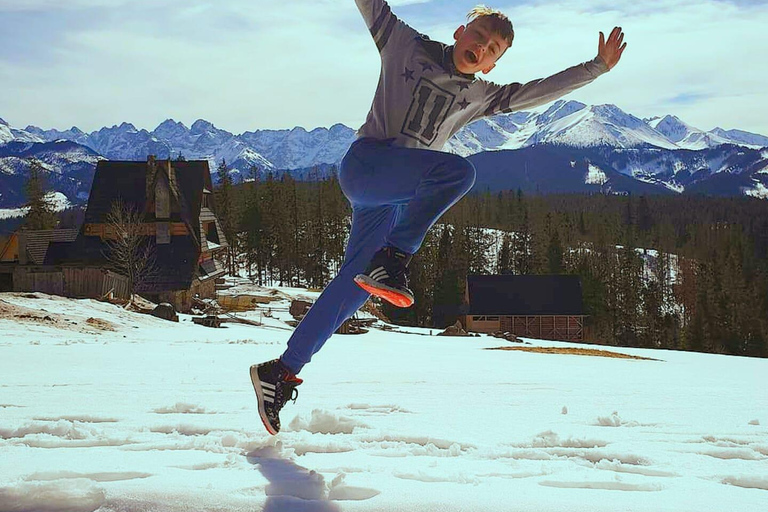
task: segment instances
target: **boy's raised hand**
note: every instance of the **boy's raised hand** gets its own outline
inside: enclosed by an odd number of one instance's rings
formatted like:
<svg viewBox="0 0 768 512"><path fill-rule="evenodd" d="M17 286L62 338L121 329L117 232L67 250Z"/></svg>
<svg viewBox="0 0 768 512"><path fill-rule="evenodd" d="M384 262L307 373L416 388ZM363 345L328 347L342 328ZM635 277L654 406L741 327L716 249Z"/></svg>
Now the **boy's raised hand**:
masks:
<svg viewBox="0 0 768 512"><path fill-rule="evenodd" d="M627 45L626 42L622 44L624 35L620 27L614 27L607 41L606 42L602 31L600 32L599 37L598 55L606 64L609 70L613 68L619 61L623 52Z"/></svg>

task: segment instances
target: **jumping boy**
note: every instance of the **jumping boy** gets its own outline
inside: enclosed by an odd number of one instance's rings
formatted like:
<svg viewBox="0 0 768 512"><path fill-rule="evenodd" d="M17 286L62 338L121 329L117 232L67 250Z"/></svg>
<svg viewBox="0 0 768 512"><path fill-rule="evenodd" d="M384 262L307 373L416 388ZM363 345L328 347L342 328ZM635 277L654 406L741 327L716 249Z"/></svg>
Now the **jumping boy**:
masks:
<svg viewBox="0 0 768 512"><path fill-rule="evenodd" d="M447 140L467 123L489 116L543 105L589 83L617 64L626 45L620 27L614 28L607 41L600 31L597 57L547 78L519 84L498 85L475 76L478 72L489 73L514 40L513 24L500 12L479 5L468 14L468 23L455 29L453 46L430 40L397 18L385 0L355 0L379 50L382 62L379 83L368 117L339 166L340 187L352 205L352 225L343 265L296 328L281 358L251 367L250 374L258 399L259 413L266 428L272 435L280 431L279 412L288 400L295 400L300 379L296 376L323 344L373 293L399 307L409 307L414 300L407 278L409 261L421 245L429 228L454 204L470 190L475 180L475 168L465 157L439 151Z"/></svg>

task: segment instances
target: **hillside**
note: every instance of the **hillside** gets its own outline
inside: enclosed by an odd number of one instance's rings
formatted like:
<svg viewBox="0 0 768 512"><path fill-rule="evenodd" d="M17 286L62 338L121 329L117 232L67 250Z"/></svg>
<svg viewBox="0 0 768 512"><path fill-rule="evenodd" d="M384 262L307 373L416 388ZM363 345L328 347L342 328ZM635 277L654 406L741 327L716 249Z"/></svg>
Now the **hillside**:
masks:
<svg viewBox="0 0 768 512"><path fill-rule="evenodd" d="M219 330L197 326L184 314L178 324L127 311L110 304L32 294L0 294L0 372L3 376L0 402L0 510L96 511L181 510L356 511L432 510L599 511L755 511L768 509L768 360L624 348L611 351L657 359L642 360L485 349L519 345L490 337L436 337L428 329L398 328L390 333L378 327L361 336L334 336L302 373L298 400L283 411L284 432L272 438L261 427L247 370L249 365L279 356L292 329L284 323L289 297L312 294L296 289L280 289L279 300L246 315L265 322L263 328L231 323ZM522 347L572 347L578 345L527 339Z"/></svg>

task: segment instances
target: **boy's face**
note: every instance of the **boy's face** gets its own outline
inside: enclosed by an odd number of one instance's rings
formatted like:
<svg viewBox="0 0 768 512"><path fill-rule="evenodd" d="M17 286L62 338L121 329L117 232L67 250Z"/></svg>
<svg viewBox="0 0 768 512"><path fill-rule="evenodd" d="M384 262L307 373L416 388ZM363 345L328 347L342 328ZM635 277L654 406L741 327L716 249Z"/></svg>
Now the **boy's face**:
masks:
<svg viewBox="0 0 768 512"><path fill-rule="evenodd" d="M458 71L467 74L474 74L480 71L487 74L495 67L495 63L509 46L504 38L497 33L490 30L488 21L481 17L474 20L466 26L460 26L454 33L455 42L453 56L454 65Z"/></svg>

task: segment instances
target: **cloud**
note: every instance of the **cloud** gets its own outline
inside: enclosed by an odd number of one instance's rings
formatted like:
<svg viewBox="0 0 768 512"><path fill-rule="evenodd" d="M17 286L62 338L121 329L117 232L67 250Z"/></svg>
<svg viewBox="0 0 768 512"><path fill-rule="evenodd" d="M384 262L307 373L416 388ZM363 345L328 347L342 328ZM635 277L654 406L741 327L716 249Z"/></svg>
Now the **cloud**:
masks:
<svg viewBox="0 0 768 512"><path fill-rule="evenodd" d="M125 121L150 129L169 116L189 124L201 116L230 131L303 126L309 128L341 122L357 128L364 120L377 85L380 64L378 53L352 0L294 0L280 4L263 0L194 1L102 0L76 0L71 2L0 0L0 61L0 78L5 88L0 100L0 114L13 125L38 124L45 127L70 127L73 123L86 130ZM536 79L592 58L597 52L598 33L619 25L625 29L628 49L616 69L569 97L588 103L612 103L640 117L671 113L700 128L735 127L768 134L768 121L760 113L768 110L768 68L756 64L755 58L768 44L762 31L768 22L768 1L736 2L709 0L627 1L541 0L488 2L508 13L516 27L516 43L486 78L501 83ZM395 14L435 39L451 43L453 32L476 1L391 1Z"/></svg>
<svg viewBox="0 0 768 512"><path fill-rule="evenodd" d="M768 41L763 28L768 22L768 2L737 2L677 0L662 2L617 1L608 3L564 1L548 2L546 10L538 3L508 8L517 32L515 44L489 76L494 81L524 81L547 75L596 55L599 30L608 33L613 26L621 26L626 33L627 49L618 66L608 74L570 96L588 103L612 103L640 117L670 113L678 115L688 122L709 129L718 124L768 133L768 122L757 113L768 111L768 96L763 85L768 81L768 68L756 65L754 51L768 47Z"/></svg>
<svg viewBox="0 0 768 512"><path fill-rule="evenodd" d="M200 4L162 16L126 16L119 25L93 23L60 33L58 44L47 48L50 66L31 65L23 59L8 60L0 57L0 78L6 86L6 94L0 98L0 110L12 123L68 126L74 123L87 130L125 120L149 128L170 116L188 123L202 116L229 130L241 131L263 127L319 126L337 122L361 124L377 83L378 58L376 49L354 6L338 18L333 5L308 10L308 1L281 6L259 2L231 2L226 9L205 9ZM359 106L350 112L342 107L349 102ZM354 26L354 30L339 30L346 22Z"/></svg>
<svg viewBox="0 0 768 512"><path fill-rule="evenodd" d="M686 105L695 104L705 100L711 99L713 96L708 94L693 92L684 92L675 95L666 99L662 100L665 103L673 104L678 105Z"/></svg>
<svg viewBox="0 0 768 512"><path fill-rule="evenodd" d="M107 10L128 7L138 10L149 7L171 10L183 6L205 4L210 2L199 0L100 0L69 0L65 1L55 0L0 0L0 12L41 12L64 11L79 11L93 9L102 9Z"/></svg>
<svg viewBox="0 0 768 512"><path fill-rule="evenodd" d="M65 2L54 0L0 0L0 11L23 11L32 12L36 11L69 10L74 10L96 8L109 8L123 6L132 0L69 0ZM130 2L134 4L140 2Z"/></svg>

